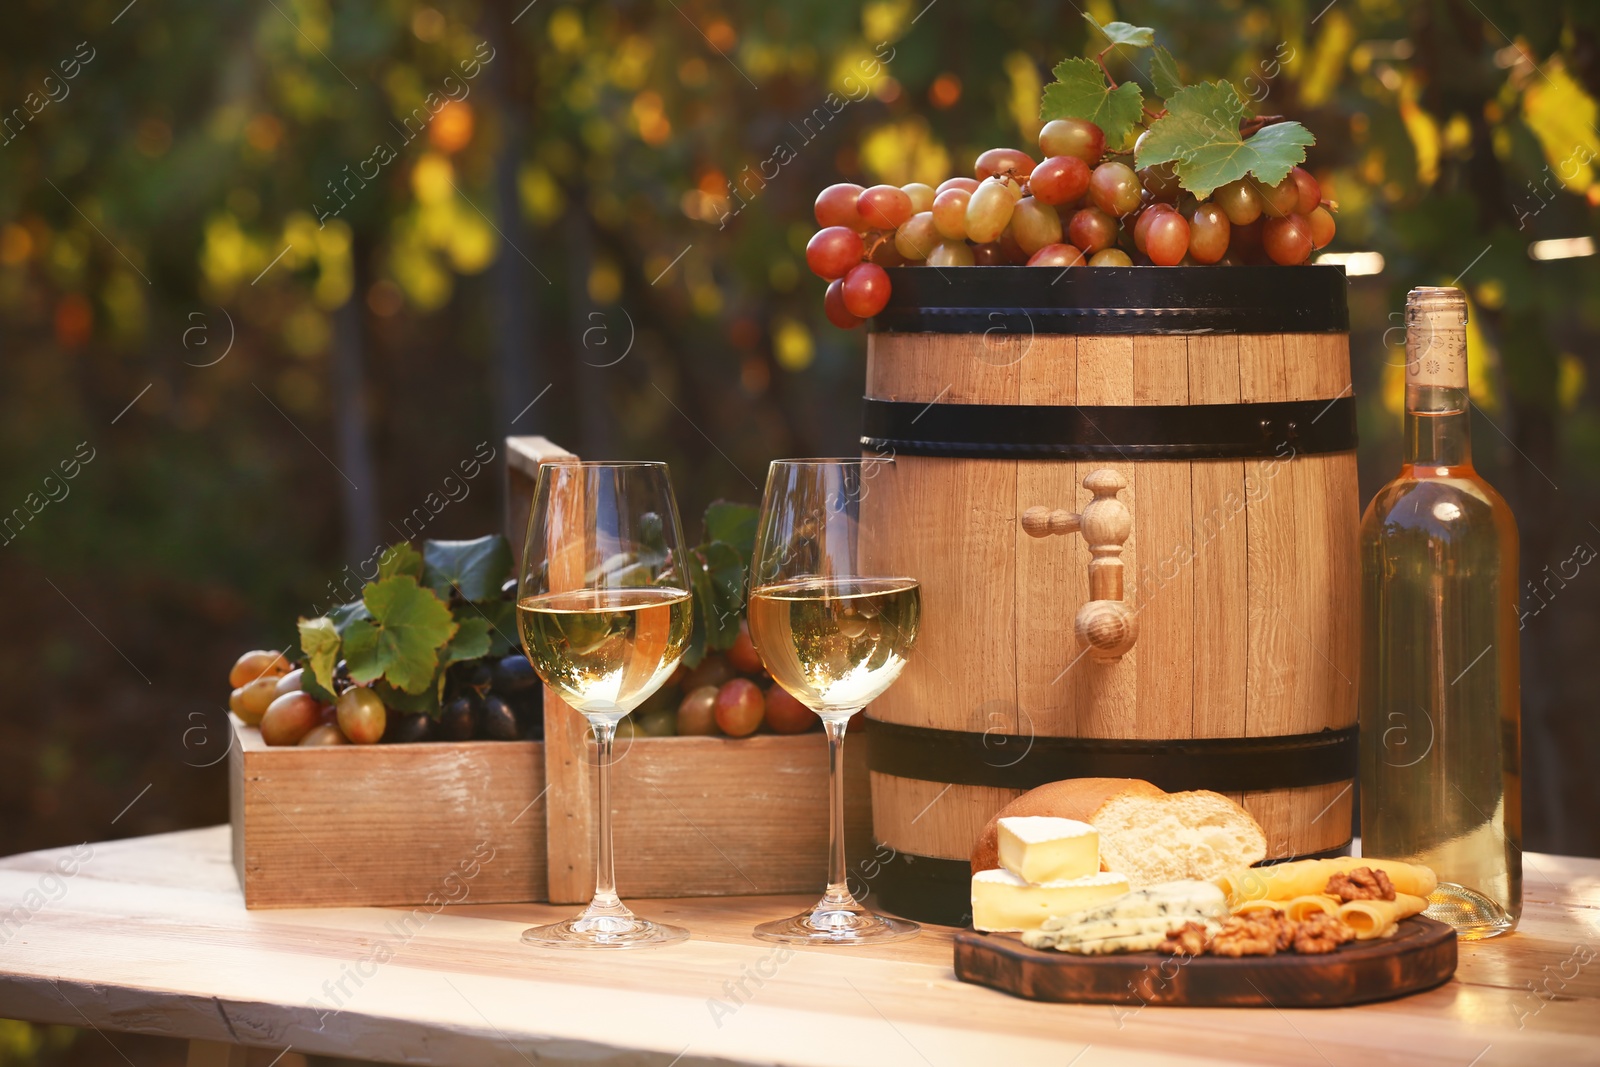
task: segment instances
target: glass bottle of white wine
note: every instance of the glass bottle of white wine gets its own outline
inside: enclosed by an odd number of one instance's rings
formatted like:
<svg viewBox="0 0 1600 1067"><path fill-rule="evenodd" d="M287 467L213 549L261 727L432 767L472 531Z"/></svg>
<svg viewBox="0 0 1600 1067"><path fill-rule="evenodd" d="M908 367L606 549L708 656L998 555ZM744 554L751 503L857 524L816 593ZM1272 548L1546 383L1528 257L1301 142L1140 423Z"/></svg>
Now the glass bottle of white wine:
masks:
<svg viewBox="0 0 1600 1067"><path fill-rule="evenodd" d="M1427 287L1410 291L1406 313L1405 457L1401 472L1372 499L1362 524L1363 644L1360 719L1362 853L1370 856L1411 860L1431 866L1441 879L1425 914L1453 925L1464 940L1491 937L1514 929L1522 904L1517 526L1506 502L1473 468L1470 447L1465 298L1459 289Z"/></svg>

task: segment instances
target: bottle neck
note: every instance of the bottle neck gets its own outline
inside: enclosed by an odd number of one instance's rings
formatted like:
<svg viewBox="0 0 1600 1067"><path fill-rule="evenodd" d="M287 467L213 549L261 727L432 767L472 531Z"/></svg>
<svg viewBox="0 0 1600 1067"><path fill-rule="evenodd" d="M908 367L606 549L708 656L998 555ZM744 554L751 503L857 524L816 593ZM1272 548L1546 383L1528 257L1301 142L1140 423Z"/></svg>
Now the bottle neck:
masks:
<svg viewBox="0 0 1600 1067"><path fill-rule="evenodd" d="M1434 469L1435 474L1444 474L1448 468L1471 469L1470 417L1467 389L1441 386L1408 385L1406 389L1405 433L1405 463L1409 467Z"/></svg>

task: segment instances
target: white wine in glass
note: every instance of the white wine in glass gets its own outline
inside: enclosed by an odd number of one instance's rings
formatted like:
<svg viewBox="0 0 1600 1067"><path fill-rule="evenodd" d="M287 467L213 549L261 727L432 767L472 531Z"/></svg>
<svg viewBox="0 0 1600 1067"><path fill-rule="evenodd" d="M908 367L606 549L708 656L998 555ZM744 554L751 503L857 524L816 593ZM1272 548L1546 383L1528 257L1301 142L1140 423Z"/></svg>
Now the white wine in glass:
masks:
<svg viewBox="0 0 1600 1067"><path fill-rule="evenodd" d="M688 930L637 917L621 902L615 890L611 830L610 776L615 725L652 695L674 672L687 646L692 628L692 600L682 568L681 529L666 467L659 463L599 463L555 462L541 467L531 511L519 588L518 624L525 651L540 679L590 722L597 748L596 777L599 811L596 887L592 903L573 919L526 930L523 941L544 947L621 949L687 939Z"/></svg>
<svg viewBox="0 0 1600 1067"><path fill-rule="evenodd" d="M918 583L914 578L876 573L862 550L860 505L863 489L861 460L776 461L771 465L758 524L747 613L751 637L774 681L822 718L829 742L830 834L828 885L821 900L805 913L757 926L755 937L783 943L843 945L895 941L915 936L921 928L915 923L874 914L856 901L847 886L844 848L842 747L847 720L886 690L900 674L916 639L920 610Z"/></svg>

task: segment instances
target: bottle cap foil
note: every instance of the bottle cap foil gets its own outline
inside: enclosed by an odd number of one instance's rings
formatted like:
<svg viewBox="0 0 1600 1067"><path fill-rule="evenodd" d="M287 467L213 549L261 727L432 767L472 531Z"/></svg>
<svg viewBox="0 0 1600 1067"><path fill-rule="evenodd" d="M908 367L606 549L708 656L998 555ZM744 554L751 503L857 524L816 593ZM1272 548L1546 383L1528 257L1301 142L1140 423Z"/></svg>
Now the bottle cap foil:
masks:
<svg viewBox="0 0 1600 1067"><path fill-rule="evenodd" d="M1452 287L1416 287L1408 293L1406 311L1406 332L1407 384L1466 389L1468 384L1466 342L1467 303L1463 291Z"/></svg>

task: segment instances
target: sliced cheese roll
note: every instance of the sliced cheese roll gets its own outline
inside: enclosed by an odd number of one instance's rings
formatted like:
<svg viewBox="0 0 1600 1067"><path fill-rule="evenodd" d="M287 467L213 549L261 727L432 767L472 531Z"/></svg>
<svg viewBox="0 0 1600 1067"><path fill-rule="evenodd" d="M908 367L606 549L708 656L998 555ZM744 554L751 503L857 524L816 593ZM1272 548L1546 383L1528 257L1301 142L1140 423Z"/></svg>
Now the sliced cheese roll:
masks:
<svg viewBox="0 0 1600 1067"><path fill-rule="evenodd" d="M1324 894L1312 894L1296 897L1284 903L1284 910L1291 920L1302 921L1317 913L1337 915L1339 902L1337 898Z"/></svg>
<svg viewBox="0 0 1600 1067"><path fill-rule="evenodd" d="M1438 886L1438 879L1434 871L1425 865L1408 863L1400 861L1359 857L1348 857L1330 861L1339 865L1340 870L1349 871L1363 866L1382 871L1388 876L1397 893L1426 898Z"/></svg>
<svg viewBox="0 0 1600 1067"><path fill-rule="evenodd" d="M1365 867L1383 871L1394 885L1397 893L1426 897L1437 885L1437 877L1429 867L1397 861L1362 857L1344 857L1333 859L1300 860L1264 867L1238 869L1221 876L1216 881L1234 905L1253 900L1290 900L1303 896L1325 894L1328 879L1335 874Z"/></svg>
<svg viewBox="0 0 1600 1067"><path fill-rule="evenodd" d="M1427 900L1422 897L1398 892L1394 901L1376 900L1354 900L1340 905L1337 912L1338 918L1351 928L1358 940L1365 940L1384 936L1402 919L1422 912L1427 907Z"/></svg>

